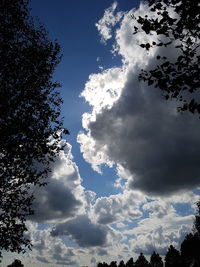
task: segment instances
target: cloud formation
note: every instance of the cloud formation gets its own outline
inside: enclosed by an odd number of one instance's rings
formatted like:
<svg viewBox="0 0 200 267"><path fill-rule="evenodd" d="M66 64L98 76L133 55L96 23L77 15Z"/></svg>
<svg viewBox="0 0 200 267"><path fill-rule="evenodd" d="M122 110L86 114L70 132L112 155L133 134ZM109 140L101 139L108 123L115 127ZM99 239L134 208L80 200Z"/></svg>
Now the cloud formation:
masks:
<svg viewBox="0 0 200 267"><path fill-rule="evenodd" d="M52 232L52 236L58 236L65 235L69 236L81 247L89 247L102 246L106 245L107 241L107 236L109 231L109 227L94 223L85 215L81 215L71 220L57 225Z"/></svg>
<svg viewBox="0 0 200 267"><path fill-rule="evenodd" d="M140 205L144 202L146 201L145 197L141 194L138 192L134 192L126 191L126 190L122 193L124 194L112 195L108 197L104 197L98 198L94 206L94 211L95 217L98 223L105 224L109 224L123 221L127 221L138 218L142 216L142 212L140 210Z"/></svg>
<svg viewBox="0 0 200 267"><path fill-rule="evenodd" d="M112 27L114 27L115 26L117 22L119 22L122 16L122 12L117 12L115 13L117 7L117 3L115 0L111 6L104 11L104 16L95 24L97 28L100 33L102 42L105 43L107 40L112 38Z"/></svg>
<svg viewBox="0 0 200 267"><path fill-rule="evenodd" d="M199 133L200 127L199 120L196 116L189 114L181 114L176 112L177 103L166 101L162 98L160 91L145 84L138 81L138 76L142 67L153 67L156 63L155 55L164 51L155 49L149 54L138 45L142 42L145 42L148 37L143 34L133 35L133 29L136 22L129 15L135 11L133 10L125 14L117 30L114 42L115 48L115 52L122 56L122 64L121 68L113 68L98 74L91 75L82 94L92 107L92 112L83 115L83 123L86 133L80 133L78 138L84 158L89 162L95 170L99 170L101 164L106 164L113 167L113 164L119 164L131 174L131 178L128 179L129 188L142 190L150 195L166 195L171 194L177 191L182 191L195 188L200 185L199 173L200 169L198 160L200 156L200 142ZM117 91L118 95L116 101L111 101L109 105L103 105L109 94L104 90L108 79L110 91L114 89L111 85L119 81L119 77L110 75L120 69L120 80ZM165 51L172 59L176 51L171 46L169 51ZM141 5L137 13L143 15L146 11L146 6ZM89 99L92 91L92 95L98 94L101 98L95 98L95 101ZM155 38L153 35L148 38ZM90 89L88 89L88 84L90 84ZM104 106L100 110L99 106ZM101 34L101 25L99 30Z"/></svg>
<svg viewBox="0 0 200 267"><path fill-rule="evenodd" d="M84 189L81 184L81 178L76 164L72 161L71 146L67 143L64 151L60 152L60 154L55 160L52 164L52 172L49 176L47 182L48 182L47 186L37 188L34 195L35 199L33 204L34 214L30 219L39 222L45 222L55 220L53 221L70 218L78 214L83 211L85 201L84 196Z"/></svg>
<svg viewBox="0 0 200 267"><path fill-rule="evenodd" d="M186 234L191 231L193 219L192 215L184 216L178 215L177 210L174 208L172 203L163 201L161 199L157 199L147 203L143 205L143 210L149 213L147 217L140 220L135 228L128 230L123 231L128 235L134 236L134 241L131 242L131 246L134 252L138 254L141 250L142 251L149 256L155 249L159 253L163 255L166 253L169 244L171 244L178 248L183 240Z"/></svg>
<svg viewBox="0 0 200 267"><path fill-rule="evenodd" d="M31 231L30 233L33 246L33 250L32 254L35 255L36 260L42 263L49 263L47 264L52 265L73 266L79 266L79 263L77 261L78 258L74 249L69 247L65 244L62 241L59 237L52 237L50 228L48 228L41 230L38 229L37 224L33 225L35 224L29 222L29 229L31 226Z"/></svg>

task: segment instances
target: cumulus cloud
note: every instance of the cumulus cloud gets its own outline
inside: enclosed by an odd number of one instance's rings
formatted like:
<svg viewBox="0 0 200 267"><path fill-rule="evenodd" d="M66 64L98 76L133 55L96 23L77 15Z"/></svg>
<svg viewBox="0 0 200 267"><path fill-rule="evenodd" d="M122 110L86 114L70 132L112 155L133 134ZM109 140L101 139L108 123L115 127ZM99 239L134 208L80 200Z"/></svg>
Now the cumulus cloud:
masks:
<svg viewBox="0 0 200 267"><path fill-rule="evenodd" d="M150 255L155 251L162 255L165 255L169 246L169 244L173 244L175 247L179 249L180 244L183 240L185 236L188 232L188 228L184 226L181 226L179 230L175 232L167 232L162 226L158 226L158 227L150 232L146 235L141 235L136 238L135 243L133 246L133 251L138 254L142 251L145 255Z"/></svg>
<svg viewBox="0 0 200 267"><path fill-rule="evenodd" d="M35 198L33 205L34 212L34 216L31 216L31 219L40 222L45 222L55 220L59 220L69 218L74 216L78 214L83 211L84 203L84 189L81 184L81 178L76 164L72 161L71 146L72 145L66 144L65 150L61 152L52 165L52 172L47 180L48 184L44 187L40 187L36 189L34 194Z"/></svg>
<svg viewBox="0 0 200 267"><path fill-rule="evenodd" d="M138 192L133 192L127 191L125 190L122 194L114 195L112 195L108 197L104 197L98 198L94 206L94 211L95 217L98 223L105 224L115 223L118 222L123 221L127 221L132 219L139 218L142 214L141 210L140 212L140 207L141 203L146 201L145 197L140 193Z"/></svg>
<svg viewBox="0 0 200 267"><path fill-rule="evenodd" d="M85 247L102 246L106 245L109 228L106 226L95 223L94 223L85 215L81 215L71 220L64 223L59 224L54 228L52 232L52 236L58 236L65 235L69 236L81 247Z"/></svg>
<svg viewBox="0 0 200 267"><path fill-rule="evenodd" d="M151 212L150 213L150 217L163 218L163 217L168 215L169 214L175 214L175 210L172 205L168 202L167 202L160 200L155 200L157 201L152 201L147 203L143 205L143 210Z"/></svg>
<svg viewBox="0 0 200 267"><path fill-rule="evenodd" d="M120 21L121 18L123 13L121 12L115 12L117 7L117 2L115 1L110 7L105 10L104 15L98 22L98 23L95 24L99 32L101 37L101 41L105 43L107 40L112 38L112 27L115 26L118 21Z"/></svg>
<svg viewBox="0 0 200 267"><path fill-rule="evenodd" d="M123 58L121 68L114 68L110 69L98 74L91 75L82 94L92 107L92 112L83 115L83 123L86 133L81 132L78 138L84 158L89 162L95 170L99 170L101 164L106 164L109 166L116 164L120 165L131 174L128 178L129 188L142 190L151 195L167 195L179 191L193 189L200 184L199 175L200 139L198 134L200 129L199 119L195 116L190 114L181 115L176 112L176 107L177 103L166 101L161 97L161 92L158 90L138 81L138 76L142 67L150 68L156 64L155 54L160 54L164 51L153 49L148 55L139 45L142 41L146 41L146 38L155 38L155 36L148 37L143 34L133 35L133 28L135 21L129 17L134 10L129 13L125 14L116 32L115 45L115 51ZM118 95L116 100L104 105L109 97L109 93L105 89L107 82L113 80L118 82L119 77L112 77L111 72L116 72L120 69L120 82L117 89ZM171 46L169 51L165 51L172 59L176 51ZM141 5L137 13L143 15L146 11L146 6ZM109 82L109 92L116 89ZM90 96L100 95L100 97L92 97L90 100Z"/></svg>
<svg viewBox="0 0 200 267"><path fill-rule="evenodd" d="M32 244L33 244L32 251L32 257L36 259L38 261L43 263L47 263L53 266L59 264L57 265L68 266L80 266L80 265L77 260L78 260L77 254L75 249L70 247L63 243L61 239L58 237L52 237L50 227L47 228L42 230L38 228L36 223L29 222L29 230L31 229L30 235Z"/></svg>
<svg viewBox="0 0 200 267"><path fill-rule="evenodd" d="M129 236L135 236L131 240L131 245L132 249L136 254L142 251L147 254L151 254L154 250L161 254L165 254L168 247L171 243L178 249L186 234L191 231L193 221L194 217L192 215L182 216L178 214L172 203L158 199L147 202L143 206L143 210L148 213L147 217L143 218L139 221L137 226L130 230L126 230L123 232Z"/></svg>

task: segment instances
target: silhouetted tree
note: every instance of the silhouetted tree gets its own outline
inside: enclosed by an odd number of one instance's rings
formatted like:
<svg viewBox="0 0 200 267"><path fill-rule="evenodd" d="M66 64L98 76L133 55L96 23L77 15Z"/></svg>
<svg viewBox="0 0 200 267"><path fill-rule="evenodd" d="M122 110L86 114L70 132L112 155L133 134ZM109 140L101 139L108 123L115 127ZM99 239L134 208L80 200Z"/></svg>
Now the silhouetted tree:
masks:
<svg viewBox="0 0 200 267"><path fill-rule="evenodd" d="M37 185L44 185L46 176L50 170L50 163L63 147L59 145L61 137L62 121L60 118L60 105L62 101L56 89L60 85L51 80L53 72L60 59L60 46L55 42L49 42L45 28L41 25L35 26L29 13L28 0L0 0L0 7L0 107L0 249L21 252L26 247L30 247L30 241L23 234L27 230L25 224L26 216L33 213L31 206L33 196L30 192L30 187ZM66 129L63 133L67 133Z"/></svg>
<svg viewBox="0 0 200 267"><path fill-rule="evenodd" d="M109 266L112 267L117 267L117 261L112 261Z"/></svg>
<svg viewBox="0 0 200 267"><path fill-rule="evenodd" d="M135 266L138 267L148 267L149 265L149 264L144 255L142 254L144 253L140 253L139 257L138 258L135 263Z"/></svg>
<svg viewBox="0 0 200 267"><path fill-rule="evenodd" d="M154 251L150 258L150 266L153 267L163 267L163 263L162 259L159 255L159 254Z"/></svg>
<svg viewBox="0 0 200 267"><path fill-rule="evenodd" d="M16 259L15 259L13 263L7 266L8 267L23 267L24 266L21 262L20 260Z"/></svg>
<svg viewBox="0 0 200 267"><path fill-rule="evenodd" d="M200 239L198 233L193 233L195 234L190 233L186 235L181 245L181 256L183 260L183 267L187 267L190 266L195 262L199 264L200 267Z"/></svg>
<svg viewBox="0 0 200 267"><path fill-rule="evenodd" d="M180 267L182 266L181 257L179 251L174 248L174 246L170 245L170 247L169 247L165 257L165 267Z"/></svg>
<svg viewBox="0 0 200 267"><path fill-rule="evenodd" d="M196 230L199 236L200 239L200 201L198 201L197 204L197 214L195 216L195 220L194 222L195 232Z"/></svg>
<svg viewBox="0 0 200 267"><path fill-rule="evenodd" d="M148 50L154 47L158 47L176 49L176 54L174 59L171 59L167 56L168 52L163 50L162 52L164 56L157 54L157 59L156 68L149 70L143 70L138 78L148 83L148 85L153 85L161 89L163 94L166 99L170 99L174 98L184 102L180 107L179 105L178 110L183 111L188 110L193 113L196 112L200 113L200 105L198 95L199 95L198 91L200 87L200 81L199 77L200 69L199 39L200 35L200 9L199 0L148 0L147 2L153 15L146 14L145 17L135 17L133 14L133 18L136 19L140 26L135 28L135 34L142 31L148 35L153 33L157 36L156 40L149 43L140 44L140 46Z"/></svg>
<svg viewBox="0 0 200 267"><path fill-rule="evenodd" d="M110 266L106 263L105 262L101 263L98 263L97 267L106 267Z"/></svg>
<svg viewBox="0 0 200 267"><path fill-rule="evenodd" d="M125 267L126 266L123 260L121 260L118 266L119 267Z"/></svg>
<svg viewBox="0 0 200 267"><path fill-rule="evenodd" d="M127 267L133 267L134 266L134 262L132 257L127 261L126 266Z"/></svg>

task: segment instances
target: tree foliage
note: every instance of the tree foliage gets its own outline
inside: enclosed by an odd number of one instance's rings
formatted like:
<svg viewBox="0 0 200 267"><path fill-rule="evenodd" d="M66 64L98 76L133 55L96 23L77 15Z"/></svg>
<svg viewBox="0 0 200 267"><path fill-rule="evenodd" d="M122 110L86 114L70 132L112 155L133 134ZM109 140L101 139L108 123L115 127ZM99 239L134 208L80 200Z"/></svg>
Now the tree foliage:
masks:
<svg viewBox="0 0 200 267"><path fill-rule="evenodd" d="M159 254L154 251L150 258L150 266L153 267L163 267L163 263L162 259L159 255Z"/></svg>
<svg viewBox="0 0 200 267"><path fill-rule="evenodd" d="M60 60L60 45L56 42L52 42L48 39L46 29L41 25L35 25L29 13L28 0L0 0L0 91L1 95L0 102L0 199L0 249L20 252L24 251L24 247L30 247L30 242L24 234L27 229L25 223L27 216L33 213L31 205L34 196L30 192L30 188L35 185L43 185L46 183L45 179L50 169L50 164L62 148L59 145L63 126L60 117L60 106L62 101L56 88L60 85L52 80L52 75L56 66ZM66 129L62 132L68 133Z"/></svg>
<svg viewBox="0 0 200 267"><path fill-rule="evenodd" d="M15 259L13 263L7 266L8 267L23 267L24 266L21 262L20 260L16 259Z"/></svg>
<svg viewBox="0 0 200 267"><path fill-rule="evenodd" d="M130 267L134 266L134 262L132 256L126 263L126 267Z"/></svg>
<svg viewBox="0 0 200 267"><path fill-rule="evenodd" d="M118 267L125 267L126 266L123 260L122 259L118 265Z"/></svg>
<svg viewBox="0 0 200 267"><path fill-rule="evenodd" d="M198 261L200 264L200 257L199 253L200 243L200 239L198 235L198 233L190 233L188 234L187 234L184 240L181 245L181 255L183 259L184 267L187 266L189 266L193 263L191 262Z"/></svg>
<svg viewBox="0 0 200 267"><path fill-rule="evenodd" d="M149 265L149 264L144 255L142 254L144 253L140 253L140 256L139 254L137 261L136 259L135 266L138 267L148 267Z"/></svg>
<svg viewBox="0 0 200 267"><path fill-rule="evenodd" d="M194 226L195 230L197 233L200 239L200 201L198 201L197 204L197 214L195 216Z"/></svg>
<svg viewBox="0 0 200 267"><path fill-rule="evenodd" d="M181 267L182 265L181 257L179 251L176 249L175 249L173 245L169 245L171 246L169 247L165 257L165 266L168 267Z"/></svg>
<svg viewBox="0 0 200 267"><path fill-rule="evenodd" d="M139 27L135 27L134 35L141 31L148 35L153 35L157 36L157 41L153 41L150 43L144 43L139 45L146 50L162 47L162 55L158 54L156 55L157 63L156 68L149 70L142 70L138 78L148 83L148 85L153 85L161 90L166 99L176 99L183 102L178 107L179 111L187 111L200 113L200 100L198 96L200 87L200 81L199 77L200 71L200 51L199 47L200 31L200 6L198 0L148 0L147 2L153 16L146 14L145 17L135 17L133 16L139 25ZM173 59L167 56L169 49L176 50L175 55Z"/></svg>

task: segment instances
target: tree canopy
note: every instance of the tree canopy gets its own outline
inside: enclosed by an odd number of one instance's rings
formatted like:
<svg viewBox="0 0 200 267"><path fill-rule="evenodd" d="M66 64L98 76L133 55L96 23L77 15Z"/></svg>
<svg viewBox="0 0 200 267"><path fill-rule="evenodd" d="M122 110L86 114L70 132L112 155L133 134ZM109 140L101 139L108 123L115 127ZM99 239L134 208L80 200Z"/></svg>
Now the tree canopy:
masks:
<svg viewBox="0 0 200 267"><path fill-rule="evenodd" d="M140 46L148 51L149 50L155 48L162 48L162 54L159 54L159 49L156 56L157 62L157 66L153 69L142 70L138 78L148 83L148 85L153 85L161 90L163 95L167 99L175 99L179 100L178 109L180 111L187 111L200 113L200 101L199 97L200 81L199 77L200 71L200 44L199 40L200 36L200 6L198 0L148 0L147 3L152 14L147 14L143 17L133 17L140 26L134 28L134 35L141 31L148 35L154 35L157 37L155 41L140 44ZM169 56L169 50L175 50L175 55L173 59Z"/></svg>
<svg viewBox="0 0 200 267"><path fill-rule="evenodd" d="M194 226L195 230L199 236L200 238L200 201L199 201L196 203L197 207L197 214L195 215Z"/></svg>
<svg viewBox="0 0 200 267"><path fill-rule="evenodd" d="M0 102L0 194L0 249L20 252L24 251L24 247L30 247L30 240L23 234L27 229L25 223L27 216L33 213L31 206L34 197L29 189L35 185L43 186L46 182L45 179L50 170L50 164L62 148L59 144L62 133L68 133L67 129L63 129L63 123L60 117L60 106L62 102L57 89L60 85L56 82L51 81L54 70L61 58L59 44L55 41L53 42L49 40L45 28L39 24L35 25L33 19L31 18L27 0L0 0L0 7L0 91L1 95Z"/></svg>
<svg viewBox="0 0 200 267"><path fill-rule="evenodd" d="M154 251L150 258L150 263L151 267L163 267L163 263L162 259L159 254Z"/></svg>
<svg viewBox="0 0 200 267"><path fill-rule="evenodd" d="M23 267L24 266L21 262L20 260L16 259L15 259L13 263L7 266L8 267Z"/></svg>
<svg viewBox="0 0 200 267"><path fill-rule="evenodd" d="M140 253L140 256L139 254L137 261L136 259L135 266L138 267L148 267L149 263L148 262L143 254L144 253Z"/></svg>
<svg viewBox="0 0 200 267"><path fill-rule="evenodd" d="M169 245L171 246L169 247L165 257L165 266L168 267L180 267L182 266L180 253L179 252L173 245Z"/></svg>

